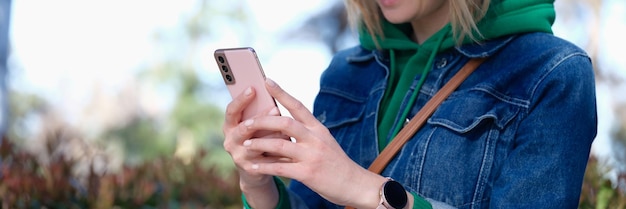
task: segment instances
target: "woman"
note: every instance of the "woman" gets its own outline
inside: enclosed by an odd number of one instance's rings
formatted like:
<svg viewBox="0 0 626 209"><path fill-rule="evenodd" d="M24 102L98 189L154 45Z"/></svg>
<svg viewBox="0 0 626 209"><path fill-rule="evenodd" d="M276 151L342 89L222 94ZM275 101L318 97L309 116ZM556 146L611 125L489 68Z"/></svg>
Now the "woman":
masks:
<svg viewBox="0 0 626 209"><path fill-rule="evenodd" d="M555 16L552 0L348 0L346 5L359 29L360 46L338 52L321 78L320 91L316 98L312 114L297 100L284 91L271 80L267 81L267 89L294 117L278 117L276 108L251 120L241 121L241 112L254 97L254 88L237 97L228 105L223 129L226 137L224 145L238 167L244 200L247 208L339 208L345 205L362 208L576 208L590 147L596 133L596 111L594 81L590 58L576 46L552 35L551 27ZM407 142L380 175L366 169L406 122L471 58L487 58L438 108L423 127ZM294 144L281 136L251 137L254 131L271 130L296 139ZM277 176L293 179L287 189Z"/></svg>

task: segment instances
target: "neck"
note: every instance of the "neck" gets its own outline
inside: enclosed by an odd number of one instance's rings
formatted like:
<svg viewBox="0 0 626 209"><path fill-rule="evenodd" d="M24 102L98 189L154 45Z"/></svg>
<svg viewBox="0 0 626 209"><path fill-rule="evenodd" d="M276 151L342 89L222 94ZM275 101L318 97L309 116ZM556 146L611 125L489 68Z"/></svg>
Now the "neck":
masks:
<svg viewBox="0 0 626 209"><path fill-rule="evenodd" d="M442 29L445 25L449 23L450 19L450 8L449 3L444 3L440 8L426 16L415 19L411 21L411 25L413 29L413 36L415 43L422 44L438 31Z"/></svg>

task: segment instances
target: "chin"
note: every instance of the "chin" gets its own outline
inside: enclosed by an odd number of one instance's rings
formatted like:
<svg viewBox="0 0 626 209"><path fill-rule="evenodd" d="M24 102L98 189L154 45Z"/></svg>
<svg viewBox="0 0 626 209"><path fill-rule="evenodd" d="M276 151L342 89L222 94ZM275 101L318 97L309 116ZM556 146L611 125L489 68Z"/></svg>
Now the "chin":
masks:
<svg viewBox="0 0 626 209"><path fill-rule="evenodd" d="M385 19L390 22L395 24L406 23L411 21L415 15L415 11L412 11L415 9L409 9L414 5L402 5L404 6L399 6L391 8L381 8L381 11Z"/></svg>
<svg viewBox="0 0 626 209"><path fill-rule="evenodd" d="M394 12L386 12L388 13L383 12L383 15L386 20L391 23L396 24L406 23L410 21L410 18L402 15L398 15L398 13Z"/></svg>

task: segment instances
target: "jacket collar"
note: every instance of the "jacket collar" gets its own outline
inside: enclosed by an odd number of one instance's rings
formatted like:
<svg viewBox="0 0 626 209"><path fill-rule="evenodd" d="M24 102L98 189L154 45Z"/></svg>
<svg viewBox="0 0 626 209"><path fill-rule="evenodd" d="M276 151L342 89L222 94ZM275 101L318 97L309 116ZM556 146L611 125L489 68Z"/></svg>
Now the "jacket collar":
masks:
<svg viewBox="0 0 626 209"><path fill-rule="evenodd" d="M456 47L455 48L457 51L467 57L472 58L488 57L494 54L514 39L516 35L512 36L508 36L500 38L494 39L480 43L474 44L469 44Z"/></svg>
<svg viewBox="0 0 626 209"><path fill-rule="evenodd" d="M494 54L514 39L517 36L515 35L490 40L475 44L469 44L458 46L454 48L457 52L469 58L489 57ZM351 54L346 57L348 62L363 62L368 61L376 57L383 61L387 61L389 57L389 53L385 50L368 50L362 47L357 47Z"/></svg>

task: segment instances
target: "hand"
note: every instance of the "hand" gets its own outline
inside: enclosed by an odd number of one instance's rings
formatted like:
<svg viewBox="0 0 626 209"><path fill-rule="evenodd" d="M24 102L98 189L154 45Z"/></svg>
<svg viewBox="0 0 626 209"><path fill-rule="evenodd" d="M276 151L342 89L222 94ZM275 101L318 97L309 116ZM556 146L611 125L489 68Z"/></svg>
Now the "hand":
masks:
<svg viewBox="0 0 626 209"><path fill-rule="evenodd" d="M265 137L248 139L243 142L246 152L245 156L258 156L247 161L246 165L240 164L245 173L258 176L269 175L282 176L298 180L328 200L337 204L354 206L361 208L375 208L378 204L380 187L386 179L361 167L347 156L326 127L317 120L303 104L284 91L272 81L268 79L266 83L266 87L272 96L290 112L293 118L278 116L260 116L243 122L237 127L238 135L247 136L256 131L263 130L277 131L296 139L296 143L280 138ZM267 157L259 157L258 153L272 153Z"/></svg>
<svg viewBox="0 0 626 209"><path fill-rule="evenodd" d="M238 169L240 180L240 186L242 191L246 196L249 204L255 208L274 208L278 202L278 193L271 175L247 172L245 168L251 167L253 159L256 162L261 161L267 157L265 153L249 151L243 147L243 141L260 134L257 133L269 133L265 131L251 132L246 130L245 126L241 124L244 109L253 101L256 92L253 88L248 88L240 95L236 97L227 105L225 116L225 122L223 126L223 132L225 136L224 145L225 150L229 153ZM267 115L279 115L278 109L274 108L264 113ZM276 138L282 136L274 135L260 136ZM277 132L268 132L272 134Z"/></svg>

